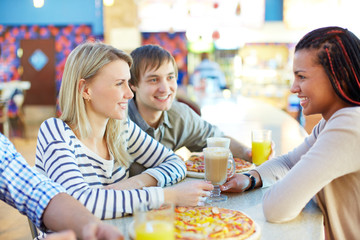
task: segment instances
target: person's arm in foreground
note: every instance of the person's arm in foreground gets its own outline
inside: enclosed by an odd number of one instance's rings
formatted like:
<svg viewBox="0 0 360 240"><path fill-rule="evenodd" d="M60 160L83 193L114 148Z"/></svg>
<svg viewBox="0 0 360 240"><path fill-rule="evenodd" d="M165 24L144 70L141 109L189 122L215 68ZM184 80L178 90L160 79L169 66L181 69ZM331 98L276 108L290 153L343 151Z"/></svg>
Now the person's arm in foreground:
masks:
<svg viewBox="0 0 360 240"><path fill-rule="evenodd" d="M41 175L33 171L22 156L16 150L12 143L4 136L0 133L0 199L19 210L21 214L27 215L32 222L39 228L43 230L49 229L55 231L70 229L76 231L76 236L86 239L122 239L121 233L114 227L102 223L77 201L70 196L64 193L65 189ZM61 233L67 236L74 235L70 233Z"/></svg>
<svg viewBox="0 0 360 240"><path fill-rule="evenodd" d="M54 231L60 231L66 229L72 229L79 238L88 240L97 239L118 240L123 239L123 237L119 230L114 226L103 223L86 209L82 204L69 195L64 193L59 193L49 203L43 214L43 221L46 227ZM62 232L48 237L47 240L56 239L66 239L74 235L70 232Z"/></svg>

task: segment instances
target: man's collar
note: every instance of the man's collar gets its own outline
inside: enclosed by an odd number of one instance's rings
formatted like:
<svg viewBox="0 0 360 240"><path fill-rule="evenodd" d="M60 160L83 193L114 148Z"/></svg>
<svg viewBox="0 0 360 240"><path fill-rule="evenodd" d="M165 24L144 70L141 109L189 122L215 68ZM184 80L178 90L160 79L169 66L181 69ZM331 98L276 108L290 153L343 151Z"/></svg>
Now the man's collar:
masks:
<svg viewBox="0 0 360 240"><path fill-rule="evenodd" d="M142 129L146 130L150 128L151 128L144 119L143 119L138 110L134 99L131 99L128 103L128 107L129 109L128 114L130 118L131 119Z"/></svg>
<svg viewBox="0 0 360 240"><path fill-rule="evenodd" d="M144 119L139 112L136 105L135 100L133 97L128 103L129 110L128 113L131 119L134 119L134 123L135 121L139 127L143 129L147 129L151 128ZM168 117L168 115L167 111L163 111L162 120L160 123L161 125L162 123L166 125L170 128L172 128L172 125Z"/></svg>
<svg viewBox="0 0 360 240"><path fill-rule="evenodd" d="M163 111L163 123L165 126L166 124L168 128L173 128L173 127L170 121L168 116L168 112L167 111Z"/></svg>

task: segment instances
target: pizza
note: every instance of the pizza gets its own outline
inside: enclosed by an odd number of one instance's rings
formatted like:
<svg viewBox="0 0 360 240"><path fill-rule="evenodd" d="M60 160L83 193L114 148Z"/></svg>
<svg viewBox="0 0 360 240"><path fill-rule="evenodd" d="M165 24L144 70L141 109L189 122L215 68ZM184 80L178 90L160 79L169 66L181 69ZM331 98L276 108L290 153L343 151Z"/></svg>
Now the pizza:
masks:
<svg viewBox="0 0 360 240"><path fill-rule="evenodd" d="M204 173L205 171L205 165L204 156L199 154L194 154L189 157L189 159L185 162L187 170L187 171L191 172L200 173ZM256 168L254 164L244 160L240 158L234 158L236 170L236 173L239 173L251 170L251 169Z"/></svg>
<svg viewBox="0 0 360 240"><path fill-rule="evenodd" d="M250 217L239 211L229 209L210 206L203 207L175 207L175 235L177 240L210 240L214 239L235 240L243 240L258 239L260 236L260 229Z"/></svg>

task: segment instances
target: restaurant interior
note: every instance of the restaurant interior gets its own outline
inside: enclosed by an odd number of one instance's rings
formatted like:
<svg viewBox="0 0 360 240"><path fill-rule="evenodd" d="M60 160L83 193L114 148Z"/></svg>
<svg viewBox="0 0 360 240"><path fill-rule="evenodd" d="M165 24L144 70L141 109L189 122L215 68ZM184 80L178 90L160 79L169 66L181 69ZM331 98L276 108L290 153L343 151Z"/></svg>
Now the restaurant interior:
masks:
<svg viewBox="0 0 360 240"><path fill-rule="evenodd" d="M34 165L37 132L42 121L60 114L57 95L59 90L66 58L73 48L82 42L90 39L103 41L127 52L146 44L157 44L171 52L175 59L179 70L179 97L201 109L202 105L199 96L211 97L214 90L207 85L201 87L189 82L196 67L201 61L201 53L205 52L209 53L210 59L218 64L225 75L226 87L219 92L222 98L235 98L239 96L264 102L290 115L309 133L315 124L320 120L320 116L302 116L298 98L290 92L293 77L292 70L292 60L295 43L307 32L317 27L335 25L347 27L360 37L360 25L355 21L360 4L357 0L178 0L5 0L0 0L0 129L3 134L9 137L30 165ZM32 239L27 218L21 215L14 209L0 201L0 239L10 239L19 240Z"/></svg>

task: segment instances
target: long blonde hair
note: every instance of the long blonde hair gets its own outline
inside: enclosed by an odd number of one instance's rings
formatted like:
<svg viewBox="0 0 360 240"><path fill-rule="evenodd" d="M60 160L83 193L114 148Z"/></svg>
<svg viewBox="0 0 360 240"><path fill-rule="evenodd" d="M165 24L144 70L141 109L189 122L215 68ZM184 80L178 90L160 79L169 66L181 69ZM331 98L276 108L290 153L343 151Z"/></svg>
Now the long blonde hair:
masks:
<svg viewBox="0 0 360 240"><path fill-rule="evenodd" d="M99 42L86 42L76 47L69 55L65 65L59 96L59 105L62 112L60 119L71 126L75 126L81 138L85 138L91 135L92 131L85 107L85 101L82 96L83 89L78 89L80 79L84 79L89 82L98 72L102 67L109 63L120 59L126 62L131 68L132 62L132 58L126 53L109 45ZM127 119L119 120L113 119L109 119L106 127L105 138L109 149L116 161L119 161L120 165L127 167L131 164L131 158L127 150Z"/></svg>

